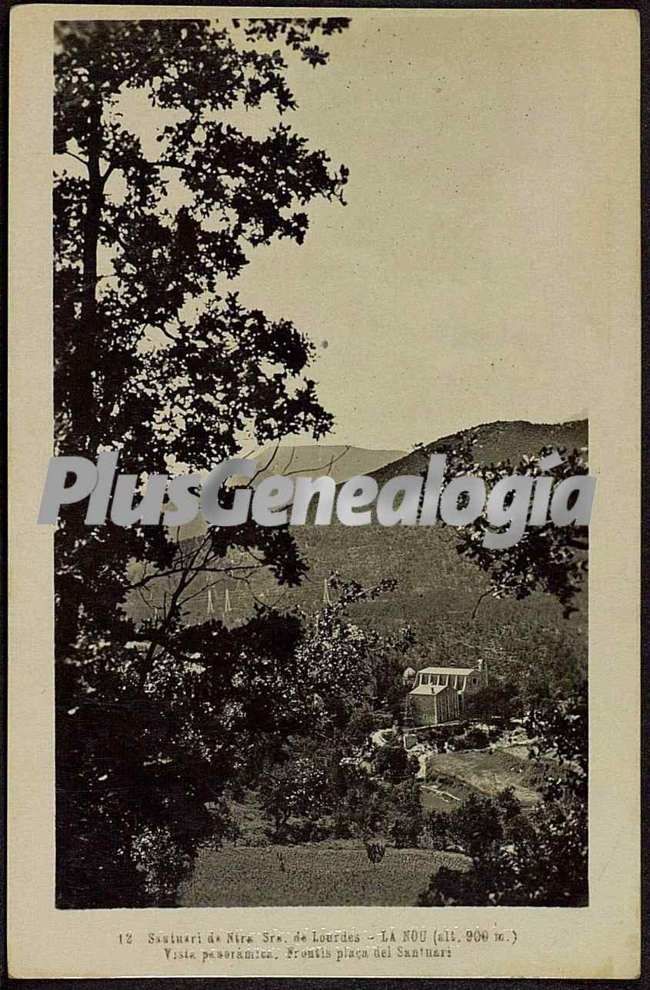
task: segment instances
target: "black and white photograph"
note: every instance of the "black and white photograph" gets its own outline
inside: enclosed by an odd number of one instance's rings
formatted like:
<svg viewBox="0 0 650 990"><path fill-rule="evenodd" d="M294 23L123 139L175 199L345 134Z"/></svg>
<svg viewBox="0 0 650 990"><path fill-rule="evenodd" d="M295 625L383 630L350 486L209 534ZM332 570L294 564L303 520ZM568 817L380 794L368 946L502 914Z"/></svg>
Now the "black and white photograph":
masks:
<svg viewBox="0 0 650 990"><path fill-rule="evenodd" d="M466 31L424 29L416 18L355 26L354 18L261 19L59 22L55 40L54 319L56 452L73 455L120 449L119 472L128 475L206 471L237 454L257 461L253 487L270 475L387 479L425 475L430 453L446 454L448 473L540 475L539 458L557 449L564 458L551 478L587 473L587 421L569 362L553 375L570 390L562 402L536 402L560 421L483 420L517 372L511 349L537 341L552 305L531 282L526 252L500 300L492 218L511 223L507 254L526 251L525 157L557 120L548 107L558 94L534 94L497 65L498 45L481 52ZM587 528L539 525L506 551L481 547L481 517L468 527L318 524L312 513L297 528L170 526L86 527L84 504L69 507L56 535L57 900L60 907L217 906L364 904L584 906L587 902ZM466 400L449 379L463 375L497 393ZM500 409L502 416L527 407L525 379ZM547 154L560 156L566 135L556 130ZM520 129L516 145L504 148L504 126ZM451 64L449 45L464 50L465 59ZM527 305L525 326L512 310ZM132 505L144 497L134 480Z"/></svg>
<svg viewBox="0 0 650 990"><path fill-rule="evenodd" d="M52 263L38 284L38 314L31 337L15 335L15 478L35 450L30 495L16 495L14 667L32 671L35 747L51 746L51 762L15 800L22 830L39 794L53 853L48 877L34 860L58 934L85 923L97 960L60 962L51 975L104 975L110 954L128 975L368 975L519 975L552 976L571 932L601 939L607 917L622 940L635 875L636 563L637 366L635 22L631 11L192 8L50 6L50 22L36 3L32 58L33 74L15 70L15 102L51 84L47 99L34 100L35 168L52 177L29 243ZM13 297L16 322L29 321L29 250L17 245ZM29 166L24 114L14 144L14 201L25 201ZM586 941L567 974L590 976ZM26 698L27 675L13 673L13 698ZM630 975L635 946L611 965ZM25 39L30 14L22 7L15 37ZM618 863L629 863L628 886L617 887ZM32 367L31 407L21 390Z"/></svg>

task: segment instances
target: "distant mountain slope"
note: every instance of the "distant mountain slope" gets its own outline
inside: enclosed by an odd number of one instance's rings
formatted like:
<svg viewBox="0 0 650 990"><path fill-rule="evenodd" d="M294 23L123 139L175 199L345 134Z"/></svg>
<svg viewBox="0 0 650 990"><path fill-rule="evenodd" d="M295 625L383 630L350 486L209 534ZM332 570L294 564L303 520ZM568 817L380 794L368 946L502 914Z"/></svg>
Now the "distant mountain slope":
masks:
<svg viewBox="0 0 650 990"><path fill-rule="evenodd" d="M331 476L338 485L355 475L372 473L392 461L399 460L406 456L403 450L370 449L346 445L309 444L301 446L283 445L266 447L249 457L256 463L259 472L253 482L253 488L266 478L275 475ZM202 516L181 529L181 539L185 540L199 536L207 530Z"/></svg>
<svg viewBox="0 0 650 990"><path fill-rule="evenodd" d="M420 474L425 473L431 453L441 452L444 448L457 446L470 435L477 438L473 448L476 463L483 465L506 460L516 465L524 455L534 455L545 446L562 447L571 450L586 447L588 443L588 424L586 419L558 424L535 424L525 421L501 421L485 424L442 437L371 473L380 485L393 477L405 474Z"/></svg>
<svg viewBox="0 0 650 990"><path fill-rule="evenodd" d="M369 474L392 462L404 457L406 452L399 450L377 450L345 445L312 444L304 446L281 445L275 453L273 447L265 447L254 458L262 470L258 477L257 481L272 475L299 474L317 476L330 475L338 484L357 474Z"/></svg>
<svg viewBox="0 0 650 990"><path fill-rule="evenodd" d="M488 581L478 567L458 556L455 530L445 527L384 527L377 525L347 527L334 523L328 526L295 527L292 531L310 570L304 583L296 589L280 589L269 574L262 571L250 586L228 579L213 588L211 595L216 617L223 618L226 588L232 611L225 615L227 623L241 621L252 611L256 600L284 609L299 607L309 612L322 608L329 576L335 571L364 585L376 585L384 576L397 579L396 590L376 601L357 606L351 614L357 622L389 633L406 624L412 625L419 642L412 661L436 660L454 664L470 663L493 642L529 655L533 664L540 645L557 641L560 659L578 656L585 663L587 590L577 597L578 612L568 621L552 596L536 594L523 601L484 599L475 618L472 612ZM373 476L381 483L399 474L425 472L429 454L448 444L454 446L467 432L477 436L476 462L488 463L509 458L515 465L523 454L535 455L546 444L573 449L587 446L587 422L542 425L523 422L484 424L472 430L446 437L376 469ZM191 623L207 618L207 590L192 601L186 619ZM135 613L144 618L143 604L134 602Z"/></svg>

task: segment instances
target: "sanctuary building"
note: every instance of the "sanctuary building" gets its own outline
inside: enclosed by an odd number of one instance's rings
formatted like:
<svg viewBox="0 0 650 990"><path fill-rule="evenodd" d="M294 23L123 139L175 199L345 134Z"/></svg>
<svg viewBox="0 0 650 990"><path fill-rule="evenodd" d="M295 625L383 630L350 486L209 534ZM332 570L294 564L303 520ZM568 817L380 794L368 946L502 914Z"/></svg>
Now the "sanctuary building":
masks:
<svg viewBox="0 0 650 990"><path fill-rule="evenodd" d="M481 690L488 682L487 666L483 660L479 660L476 667L459 667L433 666L422 668L417 672L414 685L407 697L409 714L417 725L433 725L456 720L462 717L464 698Z"/></svg>

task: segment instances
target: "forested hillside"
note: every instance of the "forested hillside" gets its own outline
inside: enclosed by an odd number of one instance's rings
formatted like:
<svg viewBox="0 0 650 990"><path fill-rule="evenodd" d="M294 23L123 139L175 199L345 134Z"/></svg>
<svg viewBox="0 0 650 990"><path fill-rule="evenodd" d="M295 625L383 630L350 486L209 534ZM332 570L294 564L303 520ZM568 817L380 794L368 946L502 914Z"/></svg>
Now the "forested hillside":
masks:
<svg viewBox="0 0 650 990"><path fill-rule="evenodd" d="M333 595L326 581L334 571L367 587L389 576L397 581L395 590L379 599L358 605L352 614L357 622L387 633L409 624L416 635L416 646L408 662L443 661L453 664L472 662L479 654L492 658L493 671L506 673L509 665L526 671L525 677L541 676L548 682L550 670L558 683L582 670L586 662L587 587L575 601L577 611L567 620L555 598L537 592L524 601L486 597L476 606L488 583L482 571L458 555L455 530L447 527L383 527L375 524L351 528L335 523L329 526L295 527L292 532L309 569L300 587L279 588L270 574L262 570L247 582L230 577L212 586L209 603L207 590L196 595L187 606L187 622L204 621L208 608L229 625L242 621L258 604L285 609L301 608L310 613L321 607L326 595ZM546 444L569 449L587 447L587 422L580 421L563 424L491 423L441 439L379 468L373 475L380 484L397 475L424 473L430 453L458 445L471 433L477 462L484 464L509 459L515 466L523 455L535 454ZM134 597L130 606L144 619L150 611L142 600ZM162 600L164 581L148 597L151 603ZM279 465L291 465L291 458L283 457ZM308 455L304 448L299 461Z"/></svg>

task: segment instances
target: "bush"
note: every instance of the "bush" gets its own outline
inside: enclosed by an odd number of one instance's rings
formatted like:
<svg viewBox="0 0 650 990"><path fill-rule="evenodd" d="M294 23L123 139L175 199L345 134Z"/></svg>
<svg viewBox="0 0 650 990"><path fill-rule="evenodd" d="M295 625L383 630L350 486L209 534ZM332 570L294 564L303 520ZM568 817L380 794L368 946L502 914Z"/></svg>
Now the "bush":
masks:
<svg viewBox="0 0 650 990"><path fill-rule="evenodd" d="M351 824L352 831L365 839L371 837L384 830L389 812L389 806L384 790L372 782L369 782L369 787L357 787L350 791L346 799L347 816Z"/></svg>
<svg viewBox="0 0 650 990"><path fill-rule="evenodd" d="M378 841L367 841L364 843L368 860L376 866L383 859L386 849L385 843Z"/></svg>
<svg viewBox="0 0 650 990"><path fill-rule="evenodd" d="M372 730L377 730L389 728L393 725L393 717L390 712L376 711L373 714L373 721Z"/></svg>
<svg viewBox="0 0 650 990"><path fill-rule="evenodd" d="M296 844L322 841L331 835L331 823L326 819L313 820L308 818L292 819L287 825L287 841Z"/></svg>
<svg viewBox="0 0 650 990"><path fill-rule="evenodd" d="M577 803L563 807L555 802L547 802L528 817L519 815L512 818L504 836L505 842L495 842L478 852L470 870L463 872L442 867L430 880L428 888L419 895L418 904L424 906L472 905L534 906L585 906L588 902L587 850L587 817L585 807Z"/></svg>
<svg viewBox="0 0 650 990"><path fill-rule="evenodd" d="M521 814L522 809L519 801L516 797L512 786L506 788L497 794L496 799L500 814L505 822L511 821Z"/></svg>
<svg viewBox="0 0 650 990"><path fill-rule="evenodd" d="M170 831L163 827L152 828L147 826L132 839L132 858L136 868L142 874L144 887L152 903L162 906L173 905L178 885L187 874L192 858L175 843Z"/></svg>
<svg viewBox="0 0 650 990"><path fill-rule="evenodd" d="M333 816L332 823L332 827L331 831L333 836L338 839L346 839L351 837L353 829L353 826L347 814L343 812L338 812Z"/></svg>
<svg viewBox="0 0 650 990"><path fill-rule="evenodd" d="M450 816L447 812L432 811L425 817L421 837L421 844L428 848L443 851L450 850L452 844L451 833Z"/></svg>
<svg viewBox="0 0 650 990"><path fill-rule="evenodd" d="M390 804L390 810L388 822L388 835L396 848L414 848L418 846L420 835L424 827L425 821L420 801L420 787L413 779L397 785L391 788L388 794L388 800Z"/></svg>
<svg viewBox="0 0 650 990"><path fill-rule="evenodd" d="M483 749L489 745L489 736L485 731L477 727L470 727L463 736L456 740L458 750Z"/></svg>
<svg viewBox="0 0 650 990"><path fill-rule="evenodd" d="M402 814L395 817L389 829L388 834L395 848L416 848L419 843L419 839L422 829L422 822L407 815Z"/></svg>
<svg viewBox="0 0 650 990"><path fill-rule="evenodd" d="M290 818L300 818L315 821L328 809L328 778L324 768L308 757L299 757L278 766L265 777L260 788L260 800L265 813L273 820L275 841L281 841L276 837L281 834L285 835L285 828Z"/></svg>
<svg viewBox="0 0 650 990"><path fill-rule="evenodd" d="M363 707L353 713L345 729L345 734L348 741L354 745L359 745L363 743L371 733L377 727L381 728L385 726L377 726L377 722L376 715L368 707Z"/></svg>
<svg viewBox="0 0 650 990"><path fill-rule="evenodd" d="M384 746L379 749L375 757L374 766L375 772L391 783L398 783L415 775L419 768L419 763L414 757L410 757L402 746Z"/></svg>
<svg viewBox="0 0 650 990"><path fill-rule="evenodd" d="M510 682L500 683L495 682L489 684L474 694L466 697L464 707L465 714L470 717L489 718L496 716L504 718L511 718L521 714L523 707L518 686Z"/></svg>

